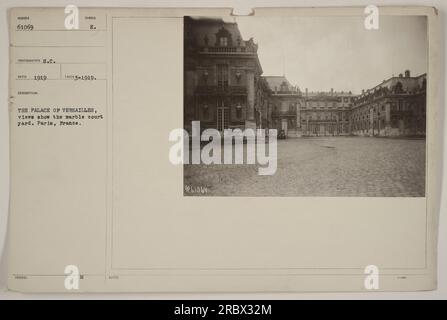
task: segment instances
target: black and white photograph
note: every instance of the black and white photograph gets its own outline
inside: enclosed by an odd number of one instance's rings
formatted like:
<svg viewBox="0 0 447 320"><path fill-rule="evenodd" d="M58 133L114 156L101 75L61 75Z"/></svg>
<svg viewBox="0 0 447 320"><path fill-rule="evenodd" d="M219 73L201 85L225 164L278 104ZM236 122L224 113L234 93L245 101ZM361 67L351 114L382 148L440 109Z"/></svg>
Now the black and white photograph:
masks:
<svg viewBox="0 0 447 320"><path fill-rule="evenodd" d="M447 297L446 258L447 233L440 232L446 224L446 172L445 51L445 3L437 0L403 3L354 1L265 1L205 3L145 3L139 0L130 6L119 0L112 3L78 0L35 5L28 0L4 0L0 5L3 39L0 43L4 108L0 109L0 197L0 300L43 299L151 299L172 300L149 309L161 319L238 318L249 315L281 319L300 311L292 300L440 299Z"/></svg>
<svg viewBox="0 0 447 320"><path fill-rule="evenodd" d="M382 16L368 28L363 16L267 17L184 17L184 127L185 133L184 196L347 197L424 197L426 181L426 97L428 62L427 18L423 16Z"/></svg>

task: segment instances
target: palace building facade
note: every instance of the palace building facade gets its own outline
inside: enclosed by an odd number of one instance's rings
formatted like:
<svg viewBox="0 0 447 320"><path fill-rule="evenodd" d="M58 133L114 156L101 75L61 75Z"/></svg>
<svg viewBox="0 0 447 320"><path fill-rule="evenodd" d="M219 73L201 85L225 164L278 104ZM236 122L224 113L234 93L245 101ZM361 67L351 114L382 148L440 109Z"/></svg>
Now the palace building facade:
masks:
<svg viewBox="0 0 447 320"><path fill-rule="evenodd" d="M221 19L185 17L184 34L184 115L185 128L188 129L192 121L200 121L202 129L215 128L221 131L228 128L233 129L257 128L267 121L267 103L268 89L265 81L261 76L262 70L257 53L258 46L254 43L253 39L244 40L238 28L236 23L225 22Z"/></svg>
<svg viewBox="0 0 447 320"><path fill-rule="evenodd" d="M310 92L306 89L304 97L304 103L301 112L301 118L302 136L327 136L350 135L350 112L354 96L351 92L336 92L332 88L330 92Z"/></svg>
<svg viewBox="0 0 447 320"><path fill-rule="evenodd" d="M269 92L269 100L268 104L270 112L269 119L267 127L271 129L283 130L287 136L300 136L301 134L300 113L302 101L302 95L299 88L296 86L292 86L285 76L266 76L264 78L268 84Z"/></svg>
<svg viewBox="0 0 447 320"><path fill-rule="evenodd" d="M425 135L426 131L426 74L415 77L411 77L410 71L408 69L403 76L401 73L398 77L393 77L368 90L363 90L362 94L354 98L354 102L351 112L351 133L355 135L382 136L396 136Z"/></svg>
<svg viewBox="0 0 447 320"><path fill-rule="evenodd" d="M258 46L253 39L244 40L236 23L214 18L197 18L185 17L184 24L184 127L190 132L191 121L200 121L201 129L214 128L218 130L256 128L283 130L288 137L360 135L365 136L404 136L413 135L424 136L426 129L426 74L413 77L408 70L396 77L392 77L378 85L357 95L349 91L340 91L314 92L307 89L303 92L296 85L292 85L285 76L262 76L263 71L258 56Z"/></svg>

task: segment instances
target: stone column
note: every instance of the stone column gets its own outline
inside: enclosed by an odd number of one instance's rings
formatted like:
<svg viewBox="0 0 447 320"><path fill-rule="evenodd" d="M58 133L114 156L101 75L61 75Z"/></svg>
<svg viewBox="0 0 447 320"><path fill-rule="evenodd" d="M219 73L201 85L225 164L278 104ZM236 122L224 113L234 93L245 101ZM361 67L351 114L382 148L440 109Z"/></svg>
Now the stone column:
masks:
<svg viewBox="0 0 447 320"><path fill-rule="evenodd" d="M246 74L247 82L247 98L246 115L245 128L249 128L256 129L255 114L254 115L255 95L255 89L254 78L255 80L254 71L252 70L247 70Z"/></svg>
<svg viewBox="0 0 447 320"><path fill-rule="evenodd" d="M338 136L340 134L339 129L339 125L340 121L339 117L339 113L337 111L336 115L336 119L335 126L334 134Z"/></svg>
<svg viewBox="0 0 447 320"><path fill-rule="evenodd" d="M391 105L389 102L385 104L385 135L387 135L387 136L391 134L391 123L390 118L391 120L390 113L391 109Z"/></svg>
<svg viewBox="0 0 447 320"><path fill-rule="evenodd" d="M302 136L301 119L300 115L301 113L301 104L302 103L298 102L296 104L296 135L297 137L301 137Z"/></svg>
<svg viewBox="0 0 447 320"><path fill-rule="evenodd" d="M352 112L349 113L348 122L348 130L347 134L349 135L353 134L353 129L352 116Z"/></svg>

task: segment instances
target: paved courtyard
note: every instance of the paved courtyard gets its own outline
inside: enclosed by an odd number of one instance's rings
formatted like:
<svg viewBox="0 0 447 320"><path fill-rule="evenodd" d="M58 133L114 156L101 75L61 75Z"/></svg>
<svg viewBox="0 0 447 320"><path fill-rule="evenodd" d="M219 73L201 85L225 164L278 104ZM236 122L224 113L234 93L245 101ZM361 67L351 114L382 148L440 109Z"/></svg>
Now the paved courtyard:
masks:
<svg viewBox="0 0 447 320"><path fill-rule="evenodd" d="M402 139L359 137L318 137L316 138L297 138L278 141L278 157L276 174L269 176L258 176L258 165L184 165L185 195L214 196L360 196L383 197L420 197L425 195L425 139Z"/></svg>

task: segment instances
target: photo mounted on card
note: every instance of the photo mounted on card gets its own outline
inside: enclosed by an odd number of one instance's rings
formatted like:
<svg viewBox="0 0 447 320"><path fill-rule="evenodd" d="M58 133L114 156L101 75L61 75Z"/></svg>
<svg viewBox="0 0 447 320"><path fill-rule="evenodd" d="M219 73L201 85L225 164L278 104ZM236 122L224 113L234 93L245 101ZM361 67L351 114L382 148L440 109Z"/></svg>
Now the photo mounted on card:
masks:
<svg viewBox="0 0 447 320"><path fill-rule="evenodd" d="M308 17L184 17L184 127L192 144L185 146L186 162L184 169L185 195L232 196L293 196L424 197L426 176L426 127L428 52L427 16L390 16L376 17L376 28L364 26L365 16ZM197 193L197 188L207 191Z"/></svg>
<svg viewBox="0 0 447 320"><path fill-rule="evenodd" d="M250 16L237 16L229 9L78 8L72 5L59 8L14 8L9 11L10 53L11 196L9 242L9 289L26 292L265 292L322 291L398 291L435 290L440 180L440 146L438 86L439 54L437 10L429 7L256 8Z"/></svg>

